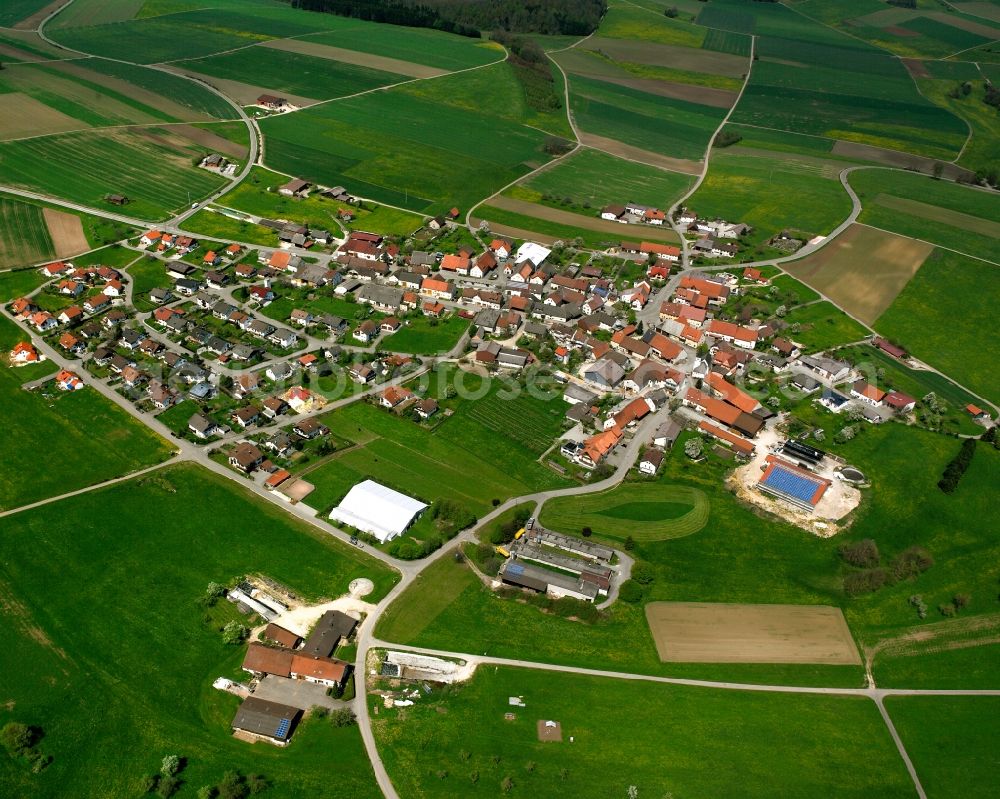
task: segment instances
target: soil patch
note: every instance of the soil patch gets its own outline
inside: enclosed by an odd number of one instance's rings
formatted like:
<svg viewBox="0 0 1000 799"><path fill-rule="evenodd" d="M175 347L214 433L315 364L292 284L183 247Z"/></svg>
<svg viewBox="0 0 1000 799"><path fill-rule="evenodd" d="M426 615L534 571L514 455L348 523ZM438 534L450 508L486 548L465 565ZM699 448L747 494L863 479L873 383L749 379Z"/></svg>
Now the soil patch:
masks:
<svg viewBox="0 0 1000 799"><path fill-rule="evenodd" d="M581 132L579 141L584 145L632 161L684 174L697 175L701 172L702 162L683 159L673 158L626 144L613 139Z"/></svg>
<svg viewBox="0 0 1000 799"><path fill-rule="evenodd" d="M841 610L831 606L664 602L656 602L646 605L646 616L662 662L741 663L806 663L848 665L861 664L861 659Z"/></svg>
<svg viewBox="0 0 1000 799"><path fill-rule="evenodd" d="M450 71L393 58L297 39L282 39L263 42L260 46L328 59L370 68L409 77L420 78L430 78L447 74Z"/></svg>
<svg viewBox="0 0 1000 799"><path fill-rule="evenodd" d="M918 33L898 26L889 26L884 29L886 32L898 37L904 38L909 37L915 37L919 35Z"/></svg>
<svg viewBox="0 0 1000 799"><path fill-rule="evenodd" d="M878 205L889 209L903 212L923 219L935 221L971 231L983 235L1000 239L1000 223L994 221L910 199L884 194L878 194L874 201Z"/></svg>
<svg viewBox="0 0 1000 799"><path fill-rule="evenodd" d="M912 77L921 79L930 77L930 74L923 61L917 59L907 58L902 58L901 60Z"/></svg>
<svg viewBox="0 0 1000 799"><path fill-rule="evenodd" d="M208 150L235 158L246 158L248 154L247 149L237 143L218 135L207 129L199 128L185 124L170 126L171 132L203 146Z"/></svg>
<svg viewBox="0 0 1000 799"><path fill-rule="evenodd" d="M30 96L19 92L0 94L0 139L14 139L86 129L89 125L50 107Z"/></svg>
<svg viewBox="0 0 1000 799"><path fill-rule="evenodd" d="M977 1L973 2L967 2L951 3L955 8L964 13L977 16L997 22L1000 22L1000 6L984 1Z"/></svg>
<svg viewBox="0 0 1000 799"><path fill-rule="evenodd" d="M870 325L885 311L934 249L932 245L858 224L854 224L815 253L799 261L789 263L787 271L827 296L860 320Z"/></svg>
<svg viewBox="0 0 1000 799"><path fill-rule="evenodd" d="M43 208L43 214L53 245L56 258L65 258L80 253L88 251L91 247L84 233L81 218L76 215L59 211L49 208Z"/></svg>
<svg viewBox="0 0 1000 799"><path fill-rule="evenodd" d="M270 94L283 97L291 104L300 108L316 104L319 100L290 94L286 92L266 87L248 84L238 81L220 78L171 65L171 71L187 75L212 86L242 106L251 106L256 104L257 98L264 94Z"/></svg>
<svg viewBox="0 0 1000 799"><path fill-rule="evenodd" d="M42 60L42 58L34 54L6 44L0 44L0 56L3 56L5 61L27 61L29 62Z"/></svg>
<svg viewBox="0 0 1000 799"><path fill-rule="evenodd" d="M729 109L736 101L738 94L732 91L685 84L668 82L654 79L607 77L603 77L604 81L660 96L718 108Z"/></svg>
<svg viewBox="0 0 1000 799"><path fill-rule="evenodd" d="M925 15L937 22L955 28L983 37L991 41L995 41L998 37L997 29L986 24L961 18L954 15L942 12L934 12Z"/></svg>
<svg viewBox="0 0 1000 799"><path fill-rule="evenodd" d="M41 22L50 14L65 4L65 0L52 0L54 1L40 9L30 16L13 25L14 29L27 30L35 30Z"/></svg>
<svg viewBox="0 0 1000 799"><path fill-rule="evenodd" d="M934 164L941 163L943 167L942 177L951 180L956 180L961 176L971 176L972 172L957 165L903 152L881 148L865 144L838 140L834 145L832 154L861 161L867 161L888 166L920 172L926 174L933 174Z"/></svg>
<svg viewBox="0 0 1000 799"><path fill-rule="evenodd" d="M678 238L672 229L650 226L624 225L617 222L601 219L596 216L591 217L513 198L498 196L488 202L492 206L543 220L608 234L617 238L631 238L678 243Z"/></svg>
<svg viewBox="0 0 1000 799"><path fill-rule="evenodd" d="M491 232L516 239L527 240L536 242L548 245L560 240L559 237L542 234L536 232L497 223L489 222L489 227ZM483 220L476 218L471 219L473 225L477 225Z"/></svg>
<svg viewBox="0 0 1000 799"><path fill-rule="evenodd" d="M537 736L539 741L546 742L562 742L563 739L562 734L561 723L542 720L537 721Z"/></svg>

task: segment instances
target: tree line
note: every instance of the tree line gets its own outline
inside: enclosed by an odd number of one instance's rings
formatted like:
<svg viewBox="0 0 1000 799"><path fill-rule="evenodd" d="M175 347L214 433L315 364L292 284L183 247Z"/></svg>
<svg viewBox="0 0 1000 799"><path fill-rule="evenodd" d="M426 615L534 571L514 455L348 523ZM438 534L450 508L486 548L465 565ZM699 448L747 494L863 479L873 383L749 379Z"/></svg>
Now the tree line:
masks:
<svg viewBox="0 0 1000 799"><path fill-rule="evenodd" d="M431 28L479 39L483 30L502 30L524 33L586 35L595 30L607 8L605 0L484 0L344 0L289 0L292 7L366 20L414 27Z"/></svg>

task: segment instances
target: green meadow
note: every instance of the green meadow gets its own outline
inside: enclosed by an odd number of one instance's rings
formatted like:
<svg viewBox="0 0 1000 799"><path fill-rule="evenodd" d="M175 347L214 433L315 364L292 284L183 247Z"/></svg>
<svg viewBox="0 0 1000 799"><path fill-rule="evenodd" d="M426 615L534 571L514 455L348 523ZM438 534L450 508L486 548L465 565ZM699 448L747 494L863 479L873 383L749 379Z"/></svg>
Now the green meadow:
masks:
<svg viewBox="0 0 1000 799"><path fill-rule="evenodd" d="M939 369L960 384L994 402L1000 401L1000 380L990 365L997 350L995 338L983 335L983 330L989 329L991 314L989 304L981 301L983 297L996 296L1000 282L996 266L936 248L875 324L875 328L909 350L912 354Z"/></svg>
<svg viewBox="0 0 1000 799"><path fill-rule="evenodd" d="M0 143L0 169L8 183L104 210L122 212L104 200L106 193L125 194L131 200L123 211L130 215L159 219L220 188L225 182L223 178L193 165L193 160L205 151L191 141L171 136L167 129L149 128L145 129L121 129L110 132L82 132Z"/></svg>
<svg viewBox="0 0 1000 799"><path fill-rule="evenodd" d="M465 209L549 159L542 150L546 134L516 123L499 121L477 112L390 90L262 120L261 127L268 138L267 163L282 171L329 185L344 185L350 192L364 198L422 212L439 212L455 206ZM483 141L490 141L488 149L482 146Z"/></svg>
<svg viewBox="0 0 1000 799"><path fill-rule="evenodd" d="M354 577L367 576L375 582L375 597L384 595L396 578L389 569L247 493L231 481L188 464L7 518L0 531L5 557L0 572L7 625L0 667L5 675L5 705L0 711L0 724L12 720L40 726L45 734L39 748L54 759L41 775L4 754L0 759L0 781L17 796L64 797L68 784L79 797L141 795L146 776L158 772L163 756L175 753L186 760L181 795L193 796L202 786L218 783L227 770L266 775L276 796L327 795L331 769L336 771L338 789L363 798L380 796L356 727L336 728L327 721L313 718L300 727L287 750L233 739L229 726L240 700L211 686L218 675L244 680L240 665L245 647L224 645L220 627L234 618L246 622L225 599L210 608L199 603L210 581L226 583L244 574L260 574L281 582L309 602L340 596Z"/></svg>
<svg viewBox="0 0 1000 799"><path fill-rule="evenodd" d="M12 442L19 442L11 446L0 468L0 509L10 509L120 476L167 459L173 450L169 444L90 387L71 393L60 392L50 386L45 390L53 395L46 397L38 390L30 392L21 389L21 384L56 372L57 368L49 362L17 369L6 366L6 359L0 369L0 419ZM7 353L17 342L29 339L28 333L4 318L0 323L0 352Z"/></svg>
<svg viewBox="0 0 1000 799"><path fill-rule="evenodd" d="M716 797L728 794L737 783L742 797L812 797L826 794L833 784L841 796L911 797L913 786L874 704L864 698L765 694L621 681L584 676L482 666L470 682L421 696L412 708L382 711L372 719L381 755L401 795L431 797L494 796L501 792L543 794L594 798L614 796L655 796ZM561 726L561 742L539 742L540 720L556 720ZM524 708L508 707L508 696L523 696ZM599 715L584 697L597 697L603 709ZM725 753L725 757L705 757L708 750ZM505 720L505 711L515 711L513 720Z"/></svg>

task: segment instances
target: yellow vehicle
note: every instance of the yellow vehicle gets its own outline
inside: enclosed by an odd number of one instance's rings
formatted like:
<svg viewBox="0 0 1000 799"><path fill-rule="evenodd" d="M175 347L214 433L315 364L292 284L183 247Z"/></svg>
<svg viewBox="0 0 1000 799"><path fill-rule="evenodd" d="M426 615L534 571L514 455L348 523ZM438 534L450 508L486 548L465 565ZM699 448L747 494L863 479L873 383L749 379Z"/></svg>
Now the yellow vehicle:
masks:
<svg viewBox="0 0 1000 799"><path fill-rule="evenodd" d="M510 557L510 553L505 547L501 546L496 546L495 551L505 557Z"/></svg>
<svg viewBox="0 0 1000 799"><path fill-rule="evenodd" d="M514 540L517 540L521 538L525 533L525 528L521 528L521 529L517 531L514 537Z"/></svg>

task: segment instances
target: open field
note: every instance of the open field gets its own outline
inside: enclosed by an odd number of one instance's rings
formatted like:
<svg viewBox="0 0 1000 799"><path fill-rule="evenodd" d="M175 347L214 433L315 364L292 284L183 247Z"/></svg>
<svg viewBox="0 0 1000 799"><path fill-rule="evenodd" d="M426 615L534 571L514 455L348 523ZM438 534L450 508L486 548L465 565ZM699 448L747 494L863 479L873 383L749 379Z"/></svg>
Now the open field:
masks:
<svg viewBox="0 0 1000 799"><path fill-rule="evenodd" d="M260 217L285 219L338 232L336 216L341 204L314 194L304 198L285 197L276 190L287 181L287 177L260 167L253 167L248 178L217 200L219 205ZM382 205L367 202L350 206L355 219L347 224L349 228L390 235L410 235L422 225L423 219L420 215ZM254 229L257 243L276 244L276 236L273 231L250 225ZM216 224L231 230L234 226L244 229L239 221L213 214ZM235 233L228 233L231 239Z"/></svg>
<svg viewBox="0 0 1000 799"><path fill-rule="evenodd" d="M39 391L27 392L20 388L22 383L58 371L49 363L14 370L3 363L0 367L0 421L13 442L37 441L37 446L10 446L0 469L0 508L9 509L106 480L167 459L172 447L91 388L67 394L54 390L54 396L45 397ZM11 322L3 318L0 322L0 352L7 353L16 342L29 338Z"/></svg>
<svg viewBox="0 0 1000 799"><path fill-rule="evenodd" d="M562 161L524 181L523 187L561 199L569 198L577 205L590 204L596 214L603 205L636 202L665 209L691 185L692 179L685 175L655 169L594 150L582 149Z"/></svg>
<svg viewBox="0 0 1000 799"><path fill-rule="evenodd" d="M600 36L613 39L635 40L666 45L676 45L693 48L700 48L706 36L705 29L680 20L666 18L661 13L655 14L631 4L616 3L610 4L598 30Z"/></svg>
<svg viewBox="0 0 1000 799"><path fill-rule="evenodd" d="M854 316L870 325L888 308L933 250L933 245L855 224L818 252L787 265L788 271L825 295Z"/></svg>
<svg viewBox="0 0 1000 799"><path fill-rule="evenodd" d="M942 371L961 384L995 402L1000 401L1000 380L990 365L996 355L996 338L982 336L982 330L990 329L990 305L981 301L983 297L996 296L1000 281L996 266L941 250L935 250L889 308L876 321L875 328L908 349L910 353ZM969 353L978 353L978 357L970 357Z"/></svg>
<svg viewBox="0 0 1000 799"><path fill-rule="evenodd" d="M424 696L404 711L384 710L373 717L374 733L387 769L401 795L426 797L495 796L503 778L510 778L516 791L534 795L574 796L589 799L626 795L631 785L639 796L679 796L706 799L727 795L738 782L741 797L813 797L827 794L834 784L839 796L910 797L913 786L874 704L865 699L742 692L648 684L520 669L481 667L470 682ZM562 742L538 741L538 720L556 720L562 728ZM523 696L525 708L508 707L508 696ZM602 713L580 697L601 697ZM725 758L706 757L706 751L725 752ZM513 721L503 719L507 710L517 711Z"/></svg>
<svg viewBox="0 0 1000 799"><path fill-rule="evenodd" d="M54 254L58 258L67 257L90 249L83 227L81 218L74 214L58 211L51 208L44 208L43 213L44 220L53 243Z"/></svg>
<svg viewBox="0 0 1000 799"><path fill-rule="evenodd" d="M44 214L44 209L36 205L2 197L0 201L0 266L5 268L23 266L42 261L55 255L54 246Z"/></svg>
<svg viewBox="0 0 1000 799"><path fill-rule="evenodd" d="M947 496L935 487L941 473L960 445L954 438L896 424L862 425L855 439L841 445L832 436L848 421L822 410L808 420L828 432L823 446L862 470L872 482L849 530L832 539L822 539L736 502L723 483L733 464L710 453L697 465L684 456L681 440L670 453L654 486L682 485L702 491L710 502L709 521L698 534L658 541L638 540L631 554L654 578L645 588L645 601L717 602L767 604L826 605L842 608L855 639L866 645L943 620L947 625L996 613L996 576L981 566L1000 556L1000 542L982 519L991 517L992 487L1000 469L1000 452L980 445L956 493ZM711 679L820 685L862 685L862 669L856 666L736 664L665 664L660 661L641 606L618 601L593 623L569 621L525 603L501 599L456 568L425 575L434 582L456 579L467 583L459 598L422 622L418 633L392 621L395 608L377 628L380 637L420 646L631 672ZM844 593L841 581L848 570L836 554L838 546L868 538L876 540L885 568L896 555L915 545L931 552L936 564L919 576L852 599ZM958 593L968 593L973 599L958 620L944 618L935 609ZM923 623L906 600L919 593L933 611ZM396 604L406 606L422 603L420 592L411 588Z"/></svg>
<svg viewBox="0 0 1000 799"><path fill-rule="evenodd" d="M823 350L833 346L859 341L869 335L869 331L826 300L792 309L787 314L784 321L793 328L786 332L808 352Z"/></svg>
<svg viewBox="0 0 1000 799"><path fill-rule="evenodd" d="M481 41L424 28L409 28L392 25L363 23L357 20L351 20L351 28L312 36L307 41L350 50L362 54L381 56L391 53L393 58L446 71L450 71L480 66L503 58L503 51L497 44L486 40ZM354 63L365 63L359 60Z"/></svg>
<svg viewBox="0 0 1000 799"><path fill-rule="evenodd" d="M757 34L757 62L754 66L749 85L731 121L864 143L949 160L957 155L967 135L963 122L921 95L903 64L876 47L845 33L776 3L771 9L739 3L719 2L704 10L699 20L711 13L713 25Z"/></svg>
<svg viewBox="0 0 1000 799"><path fill-rule="evenodd" d="M406 320L403 328L382 340L381 345L385 349L397 352L430 355L449 352L458 342L469 326L469 321L456 316L451 316L434 324L434 320L422 316L418 316Z"/></svg>
<svg viewBox="0 0 1000 799"><path fill-rule="evenodd" d="M986 84L982 75L976 74L968 78L974 88L970 96L951 97L949 93L956 87L956 80L919 80L918 84L922 92L935 103L951 112L966 122L971 130L971 138L966 144L958 160L958 164L974 172L994 170L996 161L995 154L997 141L1000 136L1000 120L994 108L983 101Z"/></svg>
<svg viewBox="0 0 1000 799"><path fill-rule="evenodd" d="M655 602L646 605L646 616L661 659L666 662L809 663L849 665L862 663L840 608L816 605L760 605L672 602Z"/></svg>
<svg viewBox="0 0 1000 799"><path fill-rule="evenodd" d="M385 73L391 73L400 77L425 78L446 74L447 70L437 68L372 53L366 53L307 40L299 39L295 40L286 39L265 42L262 46L283 51L351 64Z"/></svg>
<svg viewBox="0 0 1000 799"><path fill-rule="evenodd" d="M708 520L710 507L708 498L701 490L681 485L664 485L657 483L641 482L624 484L608 491L576 497L558 498L545 502L539 520L545 527L569 534L575 534L585 527L590 527L597 535L621 542L630 536L637 541L656 542L690 535L704 528Z"/></svg>
<svg viewBox="0 0 1000 799"><path fill-rule="evenodd" d="M1000 697L890 697L885 704L929 797L937 799L987 799L993 795L1000 778L1000 767L993 744L1000 733Z"/></svg>
<svg viewBox="0 0 1000 799"><path fill-rule="evenodd" d="M992 643L977 643L973 646L923 652L915 644L914 651L903 654L879 654L874 660L874 675L879 686L936 689L979 688L990 689L1000 683L1000 640Z"/></svg>
<svg viewBox="0 0 1000 799"><path fill-rule="evenodd" d="M777 155L751 156L716 151L713 155L707 178L688 204L700 214L748 223L754 227L761 238L768 238L785 228L793 228L809 234L826 234L848 216L852 204L832 169L819 165L795 162ZM795 203L787 202L790 195L795 197Z"/></svg>
<svg viewBox="0 0 1000 799"><path fill-rule="evenodd" d="M575 121L582 130L595 135L620 141L632 146L669 154L673 157L694 160L701 158L712 134L725 114L723 109L688 101L658 96L645 91L579 75L570 75L570 99Z"/></svg>
<svg viewBox="0 0 1000 799"><path fill-rule="evenodd" d="M447 498L480 515L488 509L493 498L505 498L546 488L564 485L568 482L535 461L537 454L518 438L520 425L530 423L525 411L532 411L531 424L552 440L562 424L562 415L548 412L555 405L526 397L514 403L495 398L502 386L496 383L484 399L461 402L453 415L440 421L432 431L366 403L354 404L321 417L335 435L361 444L342 453L309 474L309 480L317 486L306 502L321 511L337 503L352 485L368 476L429 503ZM456 376L473 392L483 390L482 377L459 371ZM480 402L496 409L481 418ZM425 514L416 527L431 526L431 519ZM418 395L436 396L431 392L417 389ZM470 474L478 475L476 480L467 479ZM538 447L540 438L531 439Z"/></svg>
<svg viewBox="0 0 1000 799"><path fill-rule="evenodd" d="M639 41L607 38L602 36L593 36L580 46L580 50L601 51L614 60L622 62L637 62L643 64L674 69L694 71L723 76L735 79L742 79L749 63L746 57L703 49Z"/></svg>
<svg viewBox="0 0 1000 799"><path fill-rule="evenodd" d="M490 207L508 211L545 222L549 222L572 227L579 227L600 234L605 238L613 241L623 238L640 238L644 240L661 241L677 243L678 239L677 234L667 226L627 226L620 223L602 219L598 215L599 209L595 208L589 216L505 195L500 195L489 200Z"/></svg>
<svg viewBox="0 0 1000 799"><path fill-rule="evenodd" d="M336 768L338 785L354 796L374 799L379 794L356 728L341 728L313 719L300 728L288 749L244 743L231 736L229 725L239 700L210 686L218 675L240 679L244 647L224 645L219 628L232 618L246 622L226 600L208 608L199 602L210 581L226 582L245 574L261 574L281 582L310 602L339 596L354 577L367 576L375 582L375 600L389 589L395 577L387 568L240 489L235 483L193 466L183 466L5 519L0 536L6 557L0 573L6 634L0 665L5 675L0 723L15 719L44 728L42 748L54 761L40 777L5 755L0 761L0 781L17 796L63 797L67 783L79 797L140 795L146 775L157 772L164 754L175 753L187 759L181 795L220 781L225 770L267 774L276 795L325 795L331 768ZM156 679L135 680L136 673L152 673Z"/></svg>
<svg viewBox="0 0 1000 799"><path fill-rule="evenodd" d="M330 185L344 185L352 194L421 212L438 212L455 206L466 208L549 159L542 150L546 134L512 122L502 123L480 113L444 105L393 89L264 120L260 124L268 138L267 162L284 172ZM483 149L482 141L490 141L490 147Z"/></svg>
<svg viewBox="0 0 1000 799"><path fill-rule="evenodd" d="M225 182L223 178L192 165L193 158L204 153L203 149L163 128L147 128L65 134L37 139L0 143L0 167L8 183L106 210L117 210L103 199L107 193L122 193L131 199L125 210L130 215L160 218L219 188Z"/></svg>
<svg viewBox="0 0 1000 799"><path fill-rule="evenodd" d="M324 100L348 95L406 80L407 76L282 49L269 48L265 50L252 47L203 59L178 62L177 67L204 75L230 80L236 80L267 88L269 93L288 94L320 100Z"/></svg>
<svg viewBox="0 0 1000 799"><path fill-rule="evenodd" d="M558 241L567 242L578 241L581 246L602 250L619 244L627 230L602 232L591 230L587 227L569 225L540 218L541 214L535 212L545 212L553 210L540 205L529 207L529 213L519 213L490 204L477 207L472 223L477 225L479 220L486 220L492 232L523 239L529 239L548 244ZM592 220L581 216L580 220L585 223Z"/></svg>
<svg viewBox="0 0 1000 799"><path fill-rule="evenodd" d="M0 26L7 27L11 27L31 16L44 7L49 4L50 0L8 0L0 13Z"/></svg>
<svg viewBox="0 0 1000 799"><path fill-rule="evenodd" d="M859 221L881 228L996 261L996 225L1000 225L1000 197L993 193L908 173L873 169L853 172L848 179L864 205Z"/></svg>
<svg viewBox="0 0 1000 799"><path fill-rule="evenodd" d="M39 271L31 268L0 272L0 302L5 303L31 292L47 280Z"/></svg>
<svg viewBox="0 0 1000 799"><path fill-rule="evenodd" d="M604 153L640 164L652 166L661 169L689 175L696 175L700 173L701 167L701 159L696 161L680 158L676 158L656 152L627 144L611 138L581 131L580 141L584 146Z"/></svg>

